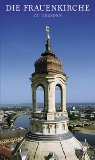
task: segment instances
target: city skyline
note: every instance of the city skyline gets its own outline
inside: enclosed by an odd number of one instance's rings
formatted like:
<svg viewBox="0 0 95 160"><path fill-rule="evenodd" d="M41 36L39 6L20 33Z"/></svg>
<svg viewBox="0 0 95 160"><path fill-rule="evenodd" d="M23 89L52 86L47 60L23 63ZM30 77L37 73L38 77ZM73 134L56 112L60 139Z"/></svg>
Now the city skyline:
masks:
<svg viewBox="0 0 95 160"><path fill-rule="evenodd" d="M22 11L18 12L5 12L5 4L8 4L8 0L4 0L6 1L0 7L0 11L2 8L1 20L2 18L1 25L1 58L0 62L1 64L1 95L0 102L1 104L18 103L31 103L31 95L32 97L31 88L31 84L29 79L31 75L34 71L34 64L35 62L45 50L46 37L45 28L46 25L50 26L51 32L50 30L51 44L51 49L55 54L62 62L63 66L63 71L66 72L68 78L67 85L67 103L72 102L95 102L95 97L94 99L95 91L95 87L94 83L95 79L95 61L94 63L95 55L95 20L94 22L95 14L95 1L88 2L85 4L90 4L92 8L90 12L72 12L74 13L68 12L62 13L62 17L53 18L45 18L39 17L34 18L33 13L27 12L29 13L23 13ZM44 3L49 4L53 3L58 4L57 0L52 2L48 0ZM85 3L80 0L80 2L73 1L73 3L81 4ZM30 2L35 5L35 2L29 0L26 4L30 4ZM70 0L64 2L65 4L69 3L73 4ZM36 4L43 4L43 1L40 1ZM17 4L16 0L12 4ZM22 4L22 3L18 1L18 4ZM39 102L41 102L41 98L39 98ZM62 0L59 2L63 4ZM23 5L25 2L23 0Z"/></svg>

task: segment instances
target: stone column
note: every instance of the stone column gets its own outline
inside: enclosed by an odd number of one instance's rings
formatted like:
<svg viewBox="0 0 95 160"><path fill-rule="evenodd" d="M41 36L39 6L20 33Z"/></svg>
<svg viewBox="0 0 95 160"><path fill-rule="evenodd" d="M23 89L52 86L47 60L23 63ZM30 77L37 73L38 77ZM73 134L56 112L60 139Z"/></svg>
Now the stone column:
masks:
<svg viewBox="0 0 95 160"><path fill-rule="evenodd" d="M65 122L65 130L67 130L68 129L67 122Z"/></svg>
<svg viewBox="0 0 95 160"><path fill-rule="evenodd" d="M62 112L65 112L66 110L66 85L65 83L62 87Z"/></svg>
<svg viewBox="0 0 95 160"><path fill-rule="evenodd" d="M48 88L48 112L55 112L55 87L52 81L51 84L49 81Z"/></svg>
<svg viewBox="0 0 95 160"><path fill-rule="evenodd" d="M33 84L32 86L32 100L33 108L33 112L37 111L36 110L36 88Z"/></svg>
<svg viewBox="0 0 95 160"><path fill-rule="evenodd" d="M42 133L45 134L46 134L46 125L43 125L42 128Z"/></svg>
<svg viewBox="0 0 95 160"><path fill-rule="evenodd" d="M45 86L44 95L44 106L45 104L44 108L45 106L45 111L48 112L48 88L49 87Z"/></svg>
<svg viewBox="0 0 95 160"><path fill-rule="evenodd" d="M55 126L55 133L58 134L59 132L59 125L57 123Z"/></svg>

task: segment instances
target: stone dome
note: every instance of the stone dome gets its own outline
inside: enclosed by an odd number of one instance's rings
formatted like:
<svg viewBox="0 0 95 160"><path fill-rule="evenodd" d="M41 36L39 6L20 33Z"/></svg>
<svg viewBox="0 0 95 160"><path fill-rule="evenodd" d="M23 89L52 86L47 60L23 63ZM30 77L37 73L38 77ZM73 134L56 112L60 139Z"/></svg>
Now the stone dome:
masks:
<svg viewBox="0 0 95 160"><path fill-rule="evenodd" d="M28 149L28 156L29 160L82 160L82 159L86 160L90 160L88 155L87 152L87 147L85 143L84 147L69 131L69 135L68 132L64 134L64 138L63 140L59 139L61 140L54 139L56 140L48 140L46 139L47 135L45 135L44 140L39 140L37 139L38 137L40 135L37 135L37 137L34 137L32 134L28 136L28 135L25 137L21 143L20 147L18 146L17 150L16 149L14 153L18 152L17 151L18 150L22 150L22 151L26 149L27 151ZM36 139L32 139L33 138L34 138Z"/></svg>

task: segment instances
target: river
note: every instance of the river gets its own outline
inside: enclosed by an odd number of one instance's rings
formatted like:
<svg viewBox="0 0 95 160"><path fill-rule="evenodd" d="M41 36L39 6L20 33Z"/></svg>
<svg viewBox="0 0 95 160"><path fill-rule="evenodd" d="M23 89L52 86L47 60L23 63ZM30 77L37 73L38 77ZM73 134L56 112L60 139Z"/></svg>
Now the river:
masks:
<svg viewBox="0 0 95 160"><path fill-rule="evenodd" d="M30 126L30 122L29 121L30 115L20 115L22 116L18 116L15 121L14 123L17 128L19 127L28 128L29 130Z"/></svg>
<svg viewBox="0 0 95 160"><path fill-rule="evenodd" d="M80 133L81 132L77 132L74 134L76 138L80 141L85 141L85 138L89 144L90 145L95 147L95 135ZM24 115L17 117L17 119L15 121L15 125L17 128L20 127L26 128L30 129L30 125L29 121L30 115Z"/></svg>

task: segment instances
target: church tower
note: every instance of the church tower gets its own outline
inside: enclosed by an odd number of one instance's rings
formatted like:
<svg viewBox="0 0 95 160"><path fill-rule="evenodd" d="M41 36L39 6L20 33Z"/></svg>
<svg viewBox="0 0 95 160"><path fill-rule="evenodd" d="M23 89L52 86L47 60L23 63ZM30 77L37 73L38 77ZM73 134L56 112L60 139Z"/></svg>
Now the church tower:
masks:
<svg viewBox="0 0 95 160"><path fill-rule="evenodd" d="M46 47L45 52L41 54L41 56L35 63L35 71L32 75L30 79L31 80L32 94L32 105L31 122L30 120L31 125L31 129L29 133L26 136L20 147L23 151L24 148L28 149L29 156L29 160L89 160L89 157L87 153L87 147L83 147L83 146L73 135L68 129L68 115L66 109L66 86L67 78L66 74L62 71L62 64L61 62L55 55L51 50L50 39L50 30L48 26L46 26ZM43 110L38 110L37 105L37 96L36 91L39 86L43 87L44 93L44 105ZM60 108L56 108L55 97L55 89L57 85L60 89L61 93L61 101Z"/></svg>
<svg viewBox="0 0 95 160"><path fill-rule="evenodd" d="M68 120L66 108L66 83L67 79L66 74L62 72L62 64L61 62L55 55L51 50L50 41L49 28L50 27L46 26L46 48L45 52L41 54L41 56L35 63L35 71L32 75L31 79L32 85L32 98L33 106L32 115L31 120L32 118L31 125L31 131L33 134L48 135L48 136L51 135L57 136L55 135L60 134L59 137L60 139L61 134L62 134L68 131L68 129L67 124ZM43 88L44 92L44 107L42 111L37 111L37 106L36 99L37 101L36 92L36 88L40 86ZM56 86L59 86L61 93L61 105L59 111L55 106L55 90Z"/></svg>

